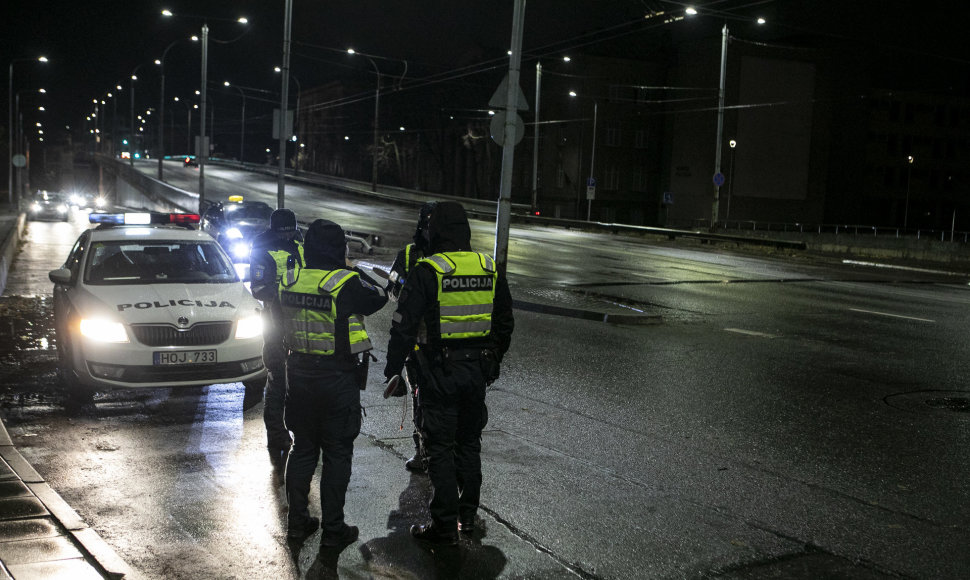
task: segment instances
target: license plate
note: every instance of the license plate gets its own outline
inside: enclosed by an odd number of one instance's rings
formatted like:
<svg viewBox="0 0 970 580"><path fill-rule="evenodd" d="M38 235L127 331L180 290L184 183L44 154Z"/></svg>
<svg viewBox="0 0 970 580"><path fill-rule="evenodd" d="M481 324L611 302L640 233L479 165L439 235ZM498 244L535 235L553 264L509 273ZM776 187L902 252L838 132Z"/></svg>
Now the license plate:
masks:
<svg viewBox="0 0 970 580"><path fill-rule="evenodd" d="M153 365L176 365L202 363L217 363L216 350L199 350L197 351L157 351L153 353Z"/></svg>

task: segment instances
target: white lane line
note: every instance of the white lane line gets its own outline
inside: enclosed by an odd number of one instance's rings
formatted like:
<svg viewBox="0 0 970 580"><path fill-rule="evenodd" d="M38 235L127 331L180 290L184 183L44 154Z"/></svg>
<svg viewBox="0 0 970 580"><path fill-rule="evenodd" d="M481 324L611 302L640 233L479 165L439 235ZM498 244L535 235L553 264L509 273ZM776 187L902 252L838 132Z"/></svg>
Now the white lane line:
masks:
<svg viewBox="0 0 970 580"><path fill-rule="evenodd" d="M878 268L891 269L924 273L949 275L954 276L966 276L966 273L937 270L880 263L860 261L846 259L842 261L843 264L865 266Z"/></svg>
<svg viewBox="0 0 970 580"><path fill-rule="evenodd" d="M897 318L911 320L926 322L935 323L935 320L928 319L894 314L853 308L849 308L848 310L857 312L877 315Z"/></svg>
<svg viewBox="0 0 970 580"><path fill-rule="evenodd" d="M745 335L761 337L771 339L777 338L779 336L760 332L741 329L733 328L725 328L724 331L731 332Z"/></svg>

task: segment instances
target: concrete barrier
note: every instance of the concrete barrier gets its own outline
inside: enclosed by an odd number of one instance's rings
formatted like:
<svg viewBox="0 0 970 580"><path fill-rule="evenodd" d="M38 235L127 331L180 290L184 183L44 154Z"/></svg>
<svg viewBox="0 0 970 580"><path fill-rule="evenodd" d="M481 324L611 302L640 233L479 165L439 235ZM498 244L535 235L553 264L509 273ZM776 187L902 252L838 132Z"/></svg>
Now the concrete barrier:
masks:
<svg viewBox="0 0 970 580"><path fill-rule="evenodd" d="M5 232L4 238L0 243L0 296L5 291L9 270L13 263L24 231L26 216L25 214L12 214L2 217L2 219L14 222L14 226L9 229L5 227L0 228L0 232Z"/></svg>

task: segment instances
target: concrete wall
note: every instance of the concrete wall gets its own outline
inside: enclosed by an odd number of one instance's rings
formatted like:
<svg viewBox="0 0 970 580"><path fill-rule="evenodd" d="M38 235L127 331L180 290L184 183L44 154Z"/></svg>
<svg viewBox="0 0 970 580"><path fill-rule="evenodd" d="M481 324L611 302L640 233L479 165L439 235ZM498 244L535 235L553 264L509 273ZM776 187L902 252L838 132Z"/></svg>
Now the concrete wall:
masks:
<svg viewBox="0 0 970 580"><path fill-rule="evenodd" d="M23 232L26 218L25 214L2 216L2 219L6 222L13 222L13 227L0 227L0 232L6 232L4 239L0 243L0 295L2 295L5 289L8 277L8 272L15 258Z"/></svg>

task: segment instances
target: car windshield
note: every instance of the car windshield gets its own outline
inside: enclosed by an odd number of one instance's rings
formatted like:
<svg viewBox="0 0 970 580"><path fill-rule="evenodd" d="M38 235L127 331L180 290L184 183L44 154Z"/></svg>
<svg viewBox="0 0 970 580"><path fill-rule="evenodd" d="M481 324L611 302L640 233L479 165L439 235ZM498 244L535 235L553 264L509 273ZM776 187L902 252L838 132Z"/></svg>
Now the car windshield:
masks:
<svg viewBox="0 0 970 580"><path fill-rule="evenodd" d="M37 193L34 198L35 202L57 203L61 203L65 202L65 197L61 194L43 191Z"/></svg>
<svg viewBox="0 0 970 580"><path fill-rule="evenodd" d="M209 242L185 241L126 241L93 242L89 252L84 280L88 285L112 285L178 283L226 283L238 280L233 266L217 244Z"/></svg>
<svg viewBox="0 0 970 580"><path fill-rule="evenodd" d="M252 205L234 205L226 206L225 210L227 216L230 221L253 220L269 220L273 210L268 205L262 204L254 204Z"/></svg>

